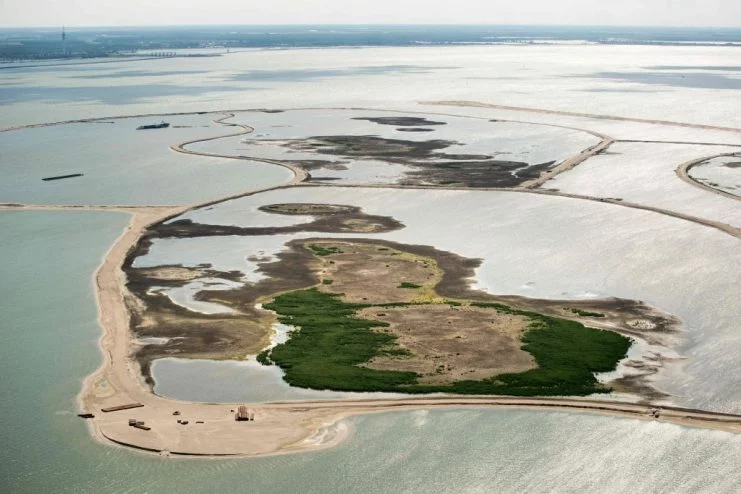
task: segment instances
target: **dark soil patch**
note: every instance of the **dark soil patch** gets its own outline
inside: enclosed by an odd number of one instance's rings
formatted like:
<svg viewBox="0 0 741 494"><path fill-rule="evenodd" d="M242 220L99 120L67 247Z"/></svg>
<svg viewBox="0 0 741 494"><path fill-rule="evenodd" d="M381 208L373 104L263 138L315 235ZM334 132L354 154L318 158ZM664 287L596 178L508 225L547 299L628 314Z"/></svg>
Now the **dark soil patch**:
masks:
<svg viewBox="0 0 741 494"><path fill-rule="evenodd" d="M396 117L359 117L353 118L353 120L368 121L383 125L387 125L400 127L433 126L446 125L446 122L434 121L421 117L398 116Z"/></svg>
<svg viewBox="0 0 741 494"><path fill-rule="evenodd" d="M357 233L378 233L394 231L405 227L402 223L390 217L384 216L368 215L356 208L348 206L346 210L338 210L334 213L324 212L318 214L314 213L305 213L317 217L313 222L281 227L242 227L227 225L212 225L196 223L188 219L182 219L156 225L149 229L140 242L142 248L150 243L152 238L184 238L218 236L256 236L297 233L302 232Z"/></svg>
<svg viewBox="0 0 741 494"><path fill-rule="evenodd" d="M355 206L332 204L302 203L283 203L260 206L258 210L274 214L293 215L315 215L313 216L336 214L357 213L361 213L361 208Z"/></svg>
<svg viewBox="0 0 741 494"><path fill-rule="evenodd" d="M391 163L404 165L411 168L399 182L404 185L435 185L444 186L454 184L461 187L480 188L505 188L518 186L524 182L537 178L553 166L553 161L534 165L524 162L495 159L493 155L479 154L445 153L443 150L459 143L442 139L421 141L414 141L367 136L338 135L340 136L317 136L301 140L289 141L282 144L290 149L339 156L348 159L364 158L385 161ZM309 171L321 168L330 169L343 163L318 160L294 161L292 164ZM416 128L398 130L411 131Z"/></svg>

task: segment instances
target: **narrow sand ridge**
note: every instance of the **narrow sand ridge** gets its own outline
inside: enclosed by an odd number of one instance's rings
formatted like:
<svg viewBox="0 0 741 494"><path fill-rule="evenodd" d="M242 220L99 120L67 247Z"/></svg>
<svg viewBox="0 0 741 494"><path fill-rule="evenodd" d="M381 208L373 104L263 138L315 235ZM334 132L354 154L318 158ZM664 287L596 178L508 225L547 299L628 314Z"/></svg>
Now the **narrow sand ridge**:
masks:
<svg viewBox="0 0 741 494"><path fill-rule="evenodd" d="M546 114L588 118L593 119L623 121L663 125L710 130L729 131L727 132L741 133L741 128L727 127L662 120L658 120L616 116L564 111L502 105L472 101L466 101L456 100L454 101L420 101L419 104L430 105L487 108L511 111L528 112Z"/></svg>
<svg viewBox="0 0 741 494"><path fill-rule="evenodd" d="M570 170L590 158L604 151L616 141L613 138L602 135L599 143L583 151L575 156L564 161L555 167L541 174L539 178L521 184L519 188L524 189L535 189L543 185L543 184L559 174Z"/></svg>
<svg viewBox="0 0 741 494"><path fill-rule="evenodd" d="M684 163L677 167L675 171L679 178L692 185L702 189L722 196L731 199L741 201L741 197L711 186L696 180L689 175L689 171L694 167L706 161L714 158L730 156L738 156L738 153L726 153L722 154L714 155L692 160Z"/></svg>
<svg viewBox="0 0 741 494"><path fill-rule="evenodd" d="M26 204L3 203L0 206L0 211L60 211L64 212L77 211L123 212L133 214L140 212L156 209L171 208L176 208L177 206L139 205L58 205Z"/></svg>
<svg viewBox="0 0 741 494"><path fill-rule="evenodd" d="M322 402L268 403L248 406L255 417L255 421L237 422L234 418L235 405L182 402L155 396L142 380L137 366L130 358L132 341L129 329L129 314L124 301L128 295L125 276L121 269L124 260L148 226L183 213L191 209L269 190L300 185L308 177L304 171L283 163L275 163L293 170L294 178L286 185L243 193L191 206L156 207L96 206L29 206L13 204L0 205L2 211L35 210L69 210L120 211L132 214L131 222L109 251L94 276L100 323L103 331L100 343L103 355L102 366L85 380L79 399L80 410L96 415L88 421L96 437L138 449L165 454L201 455L232 455L251 456L286 453L332 446L342 440L347 430L338 421L350 415L398 410L474 407L510 407L599 413L741 432L741 416L669 407L662 407L660 412L647 405L585 399L565 399L453 396L426 398L409 397L381 400L338 400ZM649 210L721 229L723 225L645 206L590 197L527 189L500 189L508 192L551 194ZM590 149L564 162L572 167L584 160ZM234 116L227 113L216 122L242 127L242 131L232 136L250 133L251 127L224 123L224 119ZM104 412L104 408L136 403L136 408ZM129 426L129 419L143 421L148 430ZM191 142L172 147L175 151L198 154L183 147ZM236 156L219 156L237 159L250 159ZM739 237L739 231L724 231Z"/></svg>
<svg viewBox="0 0 741 494"><path fill-rule="evenodd" d="M661 208L609 198L605 198L540 189L542 185L559 174L572 169L592 157L606 150L614 143L620 141L604 134L574 127L554 125L552 126L587 132L601 139L599 143L586 149L574 156L565 160L557 166L542 174L539 178L528 181L515 188L478 188L474 190L512 192L526 192L565 197L583 200L588 200L637 209L641 209L669 216L719 230L737 238L741 238L741 228L737 228L725 223L706 219ZM235 116L233 112L225 112L223 116L213 121L224 125L242 127L242 132L226 135L188 141L170 147L175 151L187 154L262 162L288 168L297 176L294 184L306 186L364 187L381 188L410 188L425 189L429 188L459 190L473 190L469 188L458 188L454 186L418 186L387 184L369 185L336 184L326 183L319 184L307 183L308 173L302 169L277 160L249 157L198 152L186 149L190 144L249 134L255 130L251 127L239 124L225 123L224 121ZM444 113L409 112L409 113L445 116L461 116ZM690 183L726 195L725 193L700 184L688 177ZM540 124L533 122L519 122L549 126L551 124ZM523 111L541 111L530 109L519 109ZM682 126L691 124L675 123ZM482 117L470 117L475 118L489 120ZM552 111L542 110L548 114Z"/></svg>
<svg viewBox="0 0 741 494"><path fill-rule="evenodd" d="M308 178L308 173L302 169L277 160L261 159L239 156L218 154L214 153L198 152L186 149L186 146L197 143L250 134L255 130L252 127L233 123L226 123L225 120L235 117L234 112L226 112L222 117L214 120L214 122L223 125L237 127L243 129L237 133L201 139L197 139L170 146L171 149L181 153L201 156L225 158L261 162L283 167L289 169L295 174L291 184L301 182ZM221 198L218 202L222 202Z"/></svg>
<svg viewBox="0 0 741 494"><path fill-rule="evenodd" d="M361 185L324 183L320 184L309 184L303 183L297 185L311 187L365 188L381 188L416 189L482 191L489 191L515 193L525 193L546 195L598 202L624 207L649 211L679 219L715 229L737 238L741 238L741 229L725 223L685 214L674 211L613 198L604 198L545 189L503 188L478 188L474 189L451 186L442 187L438 186L381 184L377 185Z"/></svg>

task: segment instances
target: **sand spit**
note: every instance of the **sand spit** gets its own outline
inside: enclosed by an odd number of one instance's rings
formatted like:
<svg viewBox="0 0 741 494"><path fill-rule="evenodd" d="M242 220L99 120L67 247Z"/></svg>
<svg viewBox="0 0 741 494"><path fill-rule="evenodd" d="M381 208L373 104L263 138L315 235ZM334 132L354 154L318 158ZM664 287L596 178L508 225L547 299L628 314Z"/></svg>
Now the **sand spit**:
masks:
<svg viewBox="0 0 741 494"><path fill-rule="evenodd" d="M143 407L106 413L88 409L97 416L89 421L98 435L112 442L145 451L171 455L204 456L260 456L319 450L336 445L344 439L346 428L336 426L343 418L361 414L424 409L458 409L462 408L493 409L512 408L606 414L619 417L658 421L681 425L707 428L737 433L741 432L741 417L693 410L626 403L572 399L537 399L502 397L447 397L376 400L342 400L319 402L272 403L246 406L250 414L254 414L254 421L236 421L235 416L238 405L184 403L150 396ZM128 425L131 419L142 422L151 430L145 430ZM118 400L125 398L119 394Z"/></svg>
<svg viewBox="0 0 741 494"><path fill-rule="evenodd" d="M156 206L152 205L140 206L116 205L48 205L26 204L4 203L0 205L0 211L60 211L64 212L79 211L121 212L135 214L139 212L146 211L169 209L174 209L178 206Z"/></svg>
<svg viewBox="0 0 741 494"><path fill-rule="evenodd" d="M314 450L335 445L346 436L347 428L336 425L344 418L357 414L437 408L524 408L605 414L737 432L741 432L741 416L687 409L587 399L577 399L456 396L388 399L253 404L248 407L255 420L235 421L238 405L182 402L155 396L143 381L137 364L130 358L134 343L129 330L130 316L126 307L127 291L121 265L148 227L193 209L268 190L299 185L308 177L306 173L290 165L270 162L291 169L295 176L288 184L258 191L250 191L192 206L42 206L11 204L0 205L2 211L42 210L55 211L119 211L131 214L131 222L108 252L94 276L100 324L103 329L100 345L103 356L102 366L86 379L78 399L81 413L92 415L87 420L95 436L104 441L164 455L235 456L256 456ZM502 189L511 192L550 194L648 210L719 229L740 238L741 232L726 225L641 205L614 200L566 194L546 190ZM240 135L252 132L248 126L223 123L234 114L226 112L188 112L168 115L221 114L218 123L241 127ZM111 119L107 117L0 129L0 132L68 123L91 122ZM614 117L616 119L740 132L735 129ZM534 112L539 110L454 101L458 106L477 106ZM565 162L565 166L573 167L585 159L584 153L601 151L593 148ZM184 148L192 141L172 147L176 151L202 155ZM102 411L134 403L137 407L105 412ZM612 117L544 111L550 113L606 118ZM597 147L610 145L603 135ZM234 156L218 156L227 158L246 159Z"/></svg>
<svg viewBox="0 0 741 494"><path fill-rule="evenodd" d="M250 126L231 123L225 123L226 120L235 116L234 112L225 112L223 116L214 120L214 123L241 128L241 131L231 134L201 139L193 140L170 146L172 150L181 153L202 156L236 159L240 160L266 163L286 168L293 172L294 178L290 183L296 183L306 181L309 176L307 172L300 167L296 167L282 161L241 156L225 155L211 153L191 151L186 146L197 143L249 134L255 130Z"/></svg>
<svg viewBox="0 0 741 494"><path fill-rule="evenodd" d="M597 144L583 151L577 155L564 161L555 167L546 171L538 178L521 184L519 188L528 189L534 189L539 187L552 178L559 174L570 170L590 158L604 151L615 142L615 139L605 135L600 135L601 141Z"/></svg>

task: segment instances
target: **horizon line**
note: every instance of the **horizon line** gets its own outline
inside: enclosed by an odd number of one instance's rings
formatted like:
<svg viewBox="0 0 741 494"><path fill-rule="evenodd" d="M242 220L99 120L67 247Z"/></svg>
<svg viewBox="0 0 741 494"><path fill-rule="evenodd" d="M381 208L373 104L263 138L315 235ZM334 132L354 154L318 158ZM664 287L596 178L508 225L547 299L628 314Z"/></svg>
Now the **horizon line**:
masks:
<svg viewBox="0 0 741 494"><path fill-rule="evenodd" d="M64 28L95 29L122 29L143 28L147 29L164 28L183 28L250 27L322 27L329 26L336 27L340 26L349 27L406 27L497 27L541 27L552 28L556 27L575 28L644 28L659 29L706 29L741 30L741 25L685 25L681 24L673 25L639 24L594 24L590 23L580 24L532 24L510 23L497 24L481 23L470 23L464 22L454 23L350 23L241 23L237 24L219 23L198 24L194 23L170 24L138 24L134 25L118 24L71 24L67 23L30 25L0 25L0 29L48 29L66 27Z"/></svg>

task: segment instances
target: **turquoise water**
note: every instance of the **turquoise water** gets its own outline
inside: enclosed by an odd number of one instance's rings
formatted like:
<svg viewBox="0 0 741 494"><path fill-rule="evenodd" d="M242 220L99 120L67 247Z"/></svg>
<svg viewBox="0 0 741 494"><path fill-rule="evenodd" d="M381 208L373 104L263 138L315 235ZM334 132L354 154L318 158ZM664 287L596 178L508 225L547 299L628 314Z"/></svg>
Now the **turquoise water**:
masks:
<svg viewBox="0 0 741 494"><path fill-rule="evenodd" d="M239 492L532 492L729 492L741 489L741 435L601 416L545 412L468 410L382 414L351 419L352 437L337 448L315 453L245 460L162 459L99 444L91 438L82 420L75 417L74 399L83 378L99 364L98 335L91 277L102 256L127 222L126 215L114 213L9 212L0 214L0 253L7 262L0 266L0 311L3 315L0 351L3 426L0 433L0 478L3 492L22 493L59 492L149 493L222 491Z"/></svg>
<svg viewBox="0 0 741 494"><path fill-rule="evenodd" d="M82 378L101 364L96 342L100 335L90 277L106 251L128 222L128 215L112 213L69 213L9 212L0 214L0 252L6 261L0 265L0 311L2 315L0 355L2 370L0 412L3 418L0 463L6 489L33 492L65 482L70 469L85 469L85 453L92 445L85 426L76 416L75 397L79 391Z"/></svg>

